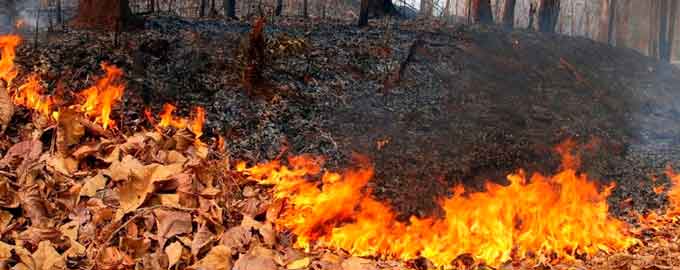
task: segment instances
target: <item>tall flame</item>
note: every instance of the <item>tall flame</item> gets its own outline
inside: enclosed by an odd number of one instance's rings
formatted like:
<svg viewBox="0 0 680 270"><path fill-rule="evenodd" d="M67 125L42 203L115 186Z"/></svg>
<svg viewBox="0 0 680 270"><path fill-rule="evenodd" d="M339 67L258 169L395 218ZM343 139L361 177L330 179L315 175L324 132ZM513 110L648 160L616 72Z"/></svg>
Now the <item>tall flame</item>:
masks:
<svg viewBox="0 0 680 270"><path fill-rule="evenodd" d="M84 99L84 103L80 105L80 111L84 112L89 117L94 118L96 123L101 123L105 129L114 124L110 117L113 105L123 97L125 85L121 80L123 76L123 71L118 67L104 63L100 65L106 73L102 78L97 81L95 85L78 93Z"/></svg>
<svg viewBox="0 0 680 270"><path fill-rule="evenodd" d="M44 89L38 75L36 74L32 74L28 77L28 81L19 87L14 96L14 103L28 108L48 117L52 117L57 120L52 107L55 102L55 98L51 96L43 96Z"/></svg>
<svg viewBox="0 0 680 270"><path fill-rule="evenodd" d="M551 177L538 174L528 177L521 171L508 175L509 186L486 183L486 192L468 193L461 186L453 188L453 196L439 202L445 213L443 218L425 218L411 217L408 223L398 221L390 208L372 197L366 186L374 172L368 165L341 173L321 172L321 163L318 158L303 156L291 158L288 166L276 161L247 168L244 163L238 164L237 169L260 183L273 185L274 197L285 202L284 208L275 222L279 228L289 230L297 236L296 247L308 249L318 246L343 249L360 256L373 255L410 259L422 256L439 266L448 265L461 254L472 254L477 259L492 265L499 265L518 256L522 258L535 254L567 259L602 251L621 250L638 241L628 236L626 223L610 217L606 200L614 186L610 186L601 191L583 174L578 174L573 166L578 164L578 159L568 151L569 143L557 148L563 156L563 169ZM320 184L308 181L315 176L320 177Z"/></svg>
<svg viewBox="0 0 680 270"><path fill-rule="evenodd" d="M5 35L0 37L0 79L1 79L7 82L9 88L16 77L18 73L16 69L14 64L15 52L16 48L21 41L20 37L16 35Z"/></svg>
<svg viewBox="0 0 680 270"><path fill-rule="evenodd" d="M680 216L680 174L675 172L669 167L667 170L667 175L671 181L671 188L668 192L667 195L669 199L670 205L669 215L674 216Z"/></svg>

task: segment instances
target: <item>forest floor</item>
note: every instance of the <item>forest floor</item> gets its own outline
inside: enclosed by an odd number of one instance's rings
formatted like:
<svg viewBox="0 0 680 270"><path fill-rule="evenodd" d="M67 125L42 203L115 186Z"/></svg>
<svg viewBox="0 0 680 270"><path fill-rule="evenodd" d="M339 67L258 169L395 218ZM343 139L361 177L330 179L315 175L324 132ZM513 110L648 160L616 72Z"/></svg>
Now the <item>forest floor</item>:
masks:
<svg viewBox="0 0 680 270"><path fill-rule="evenodd" d="M680 167L680 70L627 49L613 48L587 39L520 31L506 32L492 27L440 25L432 22L405 22L389 26L375 21L373 27L361 29L343 22L309 21L287 18L266 24L267 58L263 77L270 87L258 93L246 91L241 82L241 56L251 27L247 23L184 19L172 17L148 17L147 29L122 34L116 47L113 33L74 31L49 34L35 47L29 39L19 48L16 61L22 71L38 71L52 92L85 89L96 75L101 75L99 64L106 61L123 68L128 83L123 102L114 112L122 133L128 134L152 127L142 113L147 106L156 114L167 101L178 106L178 114L188 115L191 108L200 105L208 111L204 142L223 136L227 155L233 160L243 160L251 163L273 160L287 154L313 154L325 157L328 169L347 168L353 152L368 156L377 172L369 186L379 200L386 201L402 217L441 214L437 200L450 194L451 186L462 183L473 189L482 189L485 179L505 183L505 175L521 168L531 172L556 172L561 162L552 147L569 138L585 146L580 150L582 171L604 183L617 182L609 203L615 215L658 209L666 204L666 198L653 190L659 185L671 186L665 173L667 166ZM9 143L2 150L25 139L19 128L10 128L4 136ZM394 78L403 64L402 77Z"/></svg>

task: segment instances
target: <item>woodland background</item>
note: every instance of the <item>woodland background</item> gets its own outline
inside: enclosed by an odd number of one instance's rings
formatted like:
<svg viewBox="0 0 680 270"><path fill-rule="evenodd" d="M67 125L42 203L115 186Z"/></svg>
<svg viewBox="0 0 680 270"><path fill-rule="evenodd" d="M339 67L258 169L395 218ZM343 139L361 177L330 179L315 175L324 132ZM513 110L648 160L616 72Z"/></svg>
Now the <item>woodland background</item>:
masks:
<svg viewBox="0 0 680 270"><path fill-rule="evenodd" d="M633 48L646 55L660 58L662 24L661 19L667 19L666 36L669 40L671 62L680 63L680 19L677 15L680 11L679 0L598 0L594 1L582 0L559 0L559 17L555 31L566 35L584 37L617 46ZM405 16L426 18L451 23L470 23L470 6L474 0L392 0ZM187 17L224 16L223 7L227 0L130 0L130 5L134 13L167 13ZM26 1L7 0L5 4L14 1L27 26L35 27L36 16L40 14L42 26L50 28L74 14L78 4L77 0L32 0ZM349 19L358 16L360 0L283 0L283 14L290 16L301 16L306 3L308 15L313 18L338 18ZM248 17L259 12L273 13L277 0L235 0L237 16ZM531 5L538 7L540 0L516 0L514 20L514 28L537 28L537 19L531 20ZM494 21L500 23L503 17L505 0L490 0ZM7 17L7 7L2 7L0 13ZM3 24L8 20L2 18ZM535 22L530 26L530 21Z"/></svg>

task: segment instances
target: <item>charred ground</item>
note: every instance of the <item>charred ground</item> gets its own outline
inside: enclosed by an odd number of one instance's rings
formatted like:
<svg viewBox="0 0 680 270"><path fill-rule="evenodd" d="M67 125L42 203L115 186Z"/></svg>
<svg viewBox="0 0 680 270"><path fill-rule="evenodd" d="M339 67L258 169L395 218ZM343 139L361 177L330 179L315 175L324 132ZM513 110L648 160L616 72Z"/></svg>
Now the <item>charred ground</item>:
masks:
<svg viewBox="0 0 680 270"><path fill-rule="evenodd" d="M377 174L372 188L379 198L389 201L400 213L424 215L436 211L436 197L446 195L453 184L461 182L480 189L485 179L503 179L505 174L519 168L547 173L558 168L559 160L552 147L568 137L584 144L582 169L595 179L618 182L610 203L617 213L633 208L638 210L655 208L664 203L652 190L653 186L667 182L663 173L668 164L680 165L680 71L630 50L614 48L585 39L527 32L504 32L495 28L428 25L407 23L387 28L381 24L363 30L344 23L318 23L284 19L266 27L269 57L263 72L269 88L255 93L245 91L240 81L241 56L250 24L215 21L191 21L167 17L147 18L147 29L123 34L119 47L114 46L113 33L80 32L52 33L35 48L28 42L19 50L17 62L25 70L39 70L53 92L83 89L98 71L101 60L111 62L124 68L129 82L124 106L116 112L124 129L139 129L146 125L142 111L148 105L158 111L163 102L171 102L188 110L194 105L204 105L208 112L208 136L224 135L232 158L258 161L275 159L283 152L321 154L329 158L329 167L344 167L353 152L366 154L373 160ZM407 58L413 52L399 81L394 80L395 71Z"/></svg>

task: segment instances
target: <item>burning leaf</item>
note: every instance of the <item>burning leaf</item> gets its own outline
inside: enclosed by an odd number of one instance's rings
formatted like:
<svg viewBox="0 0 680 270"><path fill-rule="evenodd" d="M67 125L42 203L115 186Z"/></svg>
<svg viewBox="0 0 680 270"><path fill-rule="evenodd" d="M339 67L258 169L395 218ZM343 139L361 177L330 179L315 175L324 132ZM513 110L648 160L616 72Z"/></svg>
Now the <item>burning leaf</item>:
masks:
<svg viewBox="0 0 680 270"><path fill-rule="evenodd" d="M16 47L21 43L21 38L17 35L4 35L0 37L0 80L2 80L6 83L8 88L12 86L12 82L18 73L15 67L14 63L14 59L16 55Z"/></svg>
<svg viewBox="0 0 680 270"><path fill-rule="evenodd" d="M197 262L193 265L189 267L189 269L200 270L232 270L232 250L226 246L220 245L212 248L206 256Z"/></svg>
<svg viewBox="0 0 680 270"><path fill-rule="evenodd" d="M106 186L107 180L103 175L101 172L96 175L86 179L81 190L80 191L79 196L84 196L91 197L95 196L95 195L97 191L102 189Z"/></svg>
<svg viewBox="0 0 680 270"><path fill-rule="evenodd" d="M80 111L85 113L88 117L93 118L95 123L99 123L106 129L114 124L110 117L113 105L122 98L125 87L125 84L121 82L123 75L123 71L117 67L106 63L102 63L101 67L106 73L95 85L78 93L84 100L83 104L80 105Z"/></svg>
<svg viewBox="0 0 680 270"><path fill-rule="evenodd" d="M11 120L14 114L14 105L12 101L6 88L0 85L0 133L4 132Z"/></svg>
<svg viewBox="0 0 680 270"><path fill-rule="evenodd" d="M35 270L51 270L55 268L65 268L65 263L64 258L57 252L50 241L43 241L39 243L38 248L33 254L33 258L35 262Z"/></svg>
<svg viewBox="0 0 680 270"><path fill-rule="evenodd" d="M178 241L175 241L167 246L164 250L165 253L168 257L168 269L170 269L174 266L180 261L183 249L183 245Z"/></svg>
<svg viewBox="0 0 680 270"><path fill-rule="evenodd" d="M158 230L157 235L157 239L161 245L159 246L164 246L166 240L174 236L181 234L187 234L192 232L192 221L191 214L185 212L159 209L153 211L156 218L156 222Z"/></svg>

